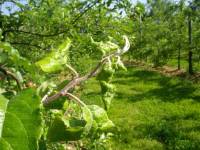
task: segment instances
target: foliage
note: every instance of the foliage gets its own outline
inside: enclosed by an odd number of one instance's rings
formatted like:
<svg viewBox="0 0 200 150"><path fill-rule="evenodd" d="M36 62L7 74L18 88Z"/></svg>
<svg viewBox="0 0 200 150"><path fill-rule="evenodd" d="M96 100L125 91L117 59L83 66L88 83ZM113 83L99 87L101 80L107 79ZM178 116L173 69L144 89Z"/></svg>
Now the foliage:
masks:
<svg viewBox="0 0 200 150"><path fill-rule="evenodd" d="M82 140L88 136L92 136L94 140L100 139L107 134L114 128L114 124L108 118L106 111L99 107L94 105L88 106L85 104L74 95L68 95L78 102L74 103L68 103L66 98L63 102L57 102L60 103L61 108L51 107L55 104L46 107L46 100L48 103L48 98L59 90L63 91L69 83L62 85L65 81L56 87L57 82L52 82L51 78L48 82L42 82L37 91L35 90L31 91L25 90L17 94L16 98L12 98L9 102L8 108L6 111L6 107L8 100L2 96L2 125L1 123L3 133L1 141L2 145L2 149L39 149L39 140L44 141L40 146L47 147L54 143L65 142ZM63 70L66 65L73 75L79 76L75 69L68 65L68 53L71 43L71 41L68 37L67 40L56 49L40 60L35 63L38 68L42 71L49 74L58 72ZM108 77L108 72L105 71L105 65L109 63L110 67L114 66L117 68L123 65L120 59L120 55L127 51L130 48L126 46L122 51L117 45L117 49L113 50L108 44L115 45L115 44L110 42L109 44L101 42L103 49L111 50L114 52L112 55L108 54L107 59L103 58L104 61L100 62L104 66L101 72L101 77L107 76L108 79L102 78L102 84L103 80L108 81L111 74ZM1 42L2 47L1 48L3 54L4 50L8 56L10 64L15 63L21 67L21 62L25 62L23 65L27 64L31 66L31 62L21 57L17 50L13 48L8 44L4 42ZM108 107L107 104L111 104L110 100L114 97L108 94L115 91L108 90L113 86L105 86L109 89L106 90L104 101L107 100L105 106ZM40 104L40 99L37 95L43 96L42 101L41 101L45 107L45 111L43 113L43 118L40 117L42 112L39 108ZM23 84L19 82L19 79L12 74L12 76L16 81L18 85ZM37 104L38 108L37 111L33 102L35 103L34 97L37 97ZM16 121L17 128L11 125L11 121L9 120ZM16 142L11 143L10 137L14 137L16 138ZM5 76L8 75L8 71L2 67L2 71L5 72ZM42 131L42 119L45 119L45 123ZM27 104L24 102L18 102L19 100L23 100L31 104ZM70 81L76 83L76 78ZM15 132L10 134L10 128ZM12 116L12 112L17 113ZM128 40L126 36L126 45ZM114 57L117 53L117 59ZM33 129L30 131L29 126ZM65 94L61 94L57 99L61 96ZM69 112L73 109L73 113ZM21 140L17 143L17 139ZM6 67L13 67L9 65ZM0 63L5 64L3 61ZM24 109L19 110L21 107ZM24 138L18 138L21 136ZM5 123L4 120L4 115L5 117ZM32 110L32 112L28 111ZM34 114L34 116L30 116Z"/></svg>
<svg viewBox="0 0 200 150"><path fill-rule="evenodd" d="M26 73L26 77L28 81L30 78L35 79L37 78L36 73L36 67L32 64L25 58L20 55L18 51L9 44L10 43L0 41L0 78L2 79L1 86L7 90L5 91L13 91L14 87L15 89L17 84L18 88L22 88L21 85L22 84L25 82L24 79ZM16 82L9 86L7 85L10 84L11 84L10 79L10 78L14 79ZM6 81L7 79L7 83ZM1 93L3 93L2 91Z"/></svg>
<svg viewBox="0 0 200 150"><path fill-rule="evenodd" d="M23 67L25 70L30 71L31 71L31 65L28 60L24 59L26 58L21 57L18 51L12 47L9 43L3 42L0 43L0 48L1 52L0 50L1 55L0 60L1 60L0 63L3 64L7 62L9 66L16 67L14 68L19 69L21 67ZM15 64L14 65L14 66L11 65Z"/></svg>
<svg viewBox="0 0 200 150"><path fill-rule="evenodd" d="M45 90L50 84L45 84L38 88L37 93L36 90L31 90L26 89L19 93L9 101L1 95L2 104L1 105L2 114L1 123L2 121L1 128L2 134L1 145L1 149L38 149L38 143L41 136L48 142L41 144L44 145L54 142L59 142L78 141L88 136L86 135L93 135L93 138L96 139L100 138L102 134L104 134L114 127L114 124L109 120L105 110L97 106L87 106L81 101L79 99L77 104L73 104L66 102L62 104L64 108L60 109L52 109L46 108L46 115L43 115L50 118L50 121L46 120L47 122L43 130L48 132L42 132L42 122L40 106L40 98L35 94L43 94ZM65 43L61 45L57 51L51 53L46 57L36 63L43 71L48 73L58 71L63 68L64 65L67 64L67 52L69 48L70 42L69 38ZM50 91L48 91L48 95L53 93L55 89L50 87ZM21 56L15 51L17 55L17 59L21 60ZM74 113L67 112L73 108ZM103 70L100 76L103 76ZM4 47L5 50L9 49Z"/></svg>
<svg viewBox="0 0 200 150"><path fill-rule="evenodd" d="M198 21L199 17L195 14L199 14L199 7L195 1L191 1L191 6L187 4L186 0L182 0L176 3L174 1L168 0L164 1L164 0L155 1L157 0L152 0L144 4L138 2L135 7L134 6L130 12L129 10L129 15L134 21L134 27L133 32L136 37L134 46L135 52L132 54L133 58L150 63L151 63L155 66L161 66L166 64L171 59L177 59L177 68L180 69L180 60L188 59L188 52L191 48L194 58L198 56L198 52L193 50L199 48L196 44L196 39L198 42L198 37L194 35L199 32L196 27L200 26ZM191 15L192 23L192 45L189 46L188 35L188 16ZM193 59L194 63L193 64L198 62L197 59ZM137 10L141 10L140 12Z"/></svg>
<svg viewBox="0 0 200 150"><path fill-rule="evenodd" d="M2 116L0 116L1 145L0 149L39 149L64 149L70 148L91 149L109 149L113 143L113 134L118 127L108 117L107 113L116 109L123 114L120 107L112 106L112 99L118 97L121 103L125 99L124 95L129 96L131 90L125 85L120 88L121 94L114 85L116 72L121 69L127 70L123 63L121 55L127 52L127 57L130 61L135 59L149 63L156 67L176 62L178 69L185 68L190 53L191 59L188 64L195 63L195 71L198 70L200 56L199 51L199 42L200 34L199 23L200 5L198 0L193 0L189 3L183 0L177 2L170 0L149 0L145 3L126 0L121 1L117 0L41 0L19 1L2 0L0 4L0 100L0 105ZM138 126L134 124L133 133L139 135L131 135L134 139L143 138L131 144L130 148L141 149L142 144L144 149L162 149L166 147L170 149L186 149L199 148L189 137L196 138L196 133L191 132L189 135L181 130L183 134L173 129L176 122L170 121L169 125L166 118L162 119L163 112L159 110L155 113L161 114L160 119L151 118L150 124L140 128L141 132L134 130ZM92 95L92 100L103 105L104 109L96 105L85 104L79 97L86 90L84 85L90 78L95 76L100 85L101 91L101 98L97 93ZM163 97L162 93L167 93L165 88L156 94L148 88L144 91L150 94L140 96L132 94L139 99L144 96L149 99L158 96ZM165 109L164 104L149 101L145 105L144 111L154 104L159 108ZM7 136L7 127L13 128L14 139L10 140ZM131 140L119 132L119 139L125 143ZM122 124L131 130L129 120L124 120ZM142 83L138 86L133 84L139 92L146 84ZM170 94L180 97L177 93L170 92L165 99L171 99ZM172 107L177 110L180 117L182 109L176 106ZM188 26L191 21L191 36L189 36ZM10 120L17 123L18 129L12 125ZM172 112L172 116L177 113L168 108L168 102L165 106ZM138 111L142 118L146 121L143 112ZM137 110L140 105L135 104L133 109ZM137 124L137 115L132 115ZM132 79L129 83L134 83L138 83ZM148 111L144 113L150 115L152 111ZM125 131L129 137L131 131ZM128 83L123 81L118 81L117 86L121 82ZM121 109L126 113L126 107ZM170 84L170 88L177 88ZM126 41L123 49L124 42L121 37ZM147 129L152 128L152 133ZM141 78L146 75L140 74ZM112 119L116 117L111 114ZM130 40L124 35L128 35ZM33 128L33 132L28 128ZM123 80L130 81L128 78ZM125 117L131 114L127 113ZM125 104L129 107L129 103Z"/></svg>
<svg viewBox="0 0 200 150"><path fill-rule="evenodd" d="M40 103L40 99L36 94L36 90L32 89L26 89L11 99L9 100L5 98L5 97L1 95L1 103L0 108L1 112L1 116L0 120L1 124L0 129L1 133L0 144L0 149L5 150L9 149L10 150L37 150L39 145L38 146L38 142L41 136L42 132L42 120Z"/></svg>

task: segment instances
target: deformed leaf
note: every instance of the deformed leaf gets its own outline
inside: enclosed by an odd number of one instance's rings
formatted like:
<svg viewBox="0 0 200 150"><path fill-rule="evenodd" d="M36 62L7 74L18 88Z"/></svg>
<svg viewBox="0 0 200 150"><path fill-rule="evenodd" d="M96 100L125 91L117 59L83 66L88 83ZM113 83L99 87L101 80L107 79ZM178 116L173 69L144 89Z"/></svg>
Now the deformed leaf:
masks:
<svg viewBox="0 0 200 150"><path fill-rule="evenodd" d="M115 90L115 86L112 84L105 81L100 81L100 83L102 94L102 99L106 110L108 110L110 106L112 100L114 96Z"/></svg>
<svg viewBox="0 0 200 150"><path fill-rule="evenodd" d="M119 58L115 64L115 68L120 70L124 70L127 71L127 69L124 64Z"/></svg>
<svg viewBox="0 0 200 150"><path fill-rule="evenodd" d="M59 48L55 50L50 53L45 57L37 62L36 61L36 65L40 67L42 70L43 71L49 73L56 72L63 69L64 65L67 63L67 59L68 49L69 49L71 44L71 40L68 38L65 42L58 47Z"/></svg>
<svg viewBox="0 0 200 150"><path fill-rule="evenodd" d="M105 131L105 132L113 129L115 126L112 121L108 118L107 113L104 109L96 105L89 105L88 107L91 111L93 118L93 122L95 123L92 123L96 126L97 130Z"/></svg>
<svg viewBox="0 0 200 150"><path fill-rule="evenodd" d="M112 100L113 99L115 94L113 92L109 92L109 91L105 93L102 97L102 99L106 108L104 109L108 110L110 107Z"/></svg>
<svg viewBox="0 0 200 150"><path fill-rule="evenodd" d="M102 68L101 72L98 74L97 79L98 80L110 81L112 78L115 71L112 67L113 66L109 63L105 63Z"/></svg>
<svg viewBox="0 0 200 150"><path fill-rule="evenodd" d="M95 42L91 36L91 42L98 47L96 48L99 49L102 53L103 55L107 54L111 52L117 51L119 48L120 47L116 44L110 41L110 40L106 42L101 41L99 42ZM108 38L111 39L111 38L112 37Z"/></svg>
<svg viewBox="0 0 200 150"><path fill-rule="evenodd" d="M108 92L114 93L115 90L115 86L113 84L105 82L106 81L100 81L100 85L102 90L102 92L104 95L107 91Z"/></svg>

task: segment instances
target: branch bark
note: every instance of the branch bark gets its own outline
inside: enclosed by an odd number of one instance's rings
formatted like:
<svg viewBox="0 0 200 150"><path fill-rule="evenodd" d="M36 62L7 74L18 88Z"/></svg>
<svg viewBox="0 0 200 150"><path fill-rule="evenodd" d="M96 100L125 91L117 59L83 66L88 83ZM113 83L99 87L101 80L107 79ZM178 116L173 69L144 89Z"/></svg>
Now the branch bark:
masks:
<svg viewBox="0 0 200 150"><path fill-rule="evenodd" d="M16 74L14 74L5 68L1 66L0 67L0 71L4 73L6 76L10 76L13 80L15 80L19 89L22 90L22 87L19 80L15 75Z"/></svg>
<svg viewBox="0 0 200 150"><path fill-rule="evenodd" d="M76 86L92 77L96 76L101 68L101 66L105 63L110 60L111 57L118 57L126 52L127 52L130 47L130 44L127 37L125 36L124 35L125 45L123 48L124 49L118 50L118 51L108 55L107 56L102 58L100 62L98 63L94 69L93 69L88 73L83 76L79 77L77 72L72 69L74 68L71 68L75 73L77 76L70 81L64 88L55 94L49 97L46 94L45 96L42 100L43 105L47 105L52 102L59 98L60 97L64 96L68 94L69 95L68 91Z"/></svg>
<svg viewBox="0 0 200 150"><path fill-rule="evenodd" d="M101 67L107 60L108 57L110 57L110 55L106 57L101 60L96 66L96 67L87 74L83 76L79 77L77 77L73 79L60 91L53 95L52 96L43 98L43 100L42 101L44 105L48 105L50 103L54 101L60 97L65 96L67 94L69 90L74 88L76 86L92 77L96 76L96 75Z"/></svg>

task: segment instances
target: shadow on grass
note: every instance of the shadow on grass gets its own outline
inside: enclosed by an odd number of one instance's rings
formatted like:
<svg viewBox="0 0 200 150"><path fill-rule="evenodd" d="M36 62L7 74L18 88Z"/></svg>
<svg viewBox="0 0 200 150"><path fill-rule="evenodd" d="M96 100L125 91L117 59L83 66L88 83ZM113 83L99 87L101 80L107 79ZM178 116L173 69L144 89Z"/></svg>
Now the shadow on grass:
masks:
<svg viewBox="0 0 200 150"><path fill-rule="evenodd" d="M148 83L146 84L152 84L147 82L153 82L159 85L158 88L150 89L146 92L142 91L138 94L134 94L135 91L137 93L137 84L136 87L132 87L131 90L134 92L131 94L124 94L120 92L117 92L116 97L118 99L127 99L133 102L138 101L145 99L150 99L154 98L159 99L163 101L168 101L172 102L179 101L183 99L193 99L197 101L199 101L200 100L200 96L193 96L193 92L197 89L193 86L191 82L185 80L181 80L176 78L172 78L163 76L158 73L144 70L137 70L135 71L130 73L126 73L118 75L121 78L129 78L126 80L116 80L115 83L120 84L130 84L131 87L131 83L139 81L144 81Z"/></svg>
<svg viewBox="0 0 200 150"><path fill-rule="evenodd" d="M195 150L200 149L200 137L199 133L200 127L199 121L200 117L198 112L193 110L190 106L182 113L182 109L179 114L179 103L176 103L174 108L178 110L174 112L168 112L166 113L161 111L161 114L154 113L150 114L140 114L145 117L139 121L137 125L133 122L127 117L127 124L124 122L120 123L120 130L117 138L121 140L126 145L131 143L135 139L146 139L155 140L163 144L165 150L166 149ZM117 93L115 98L118 100L127 100L132 103L133 102L150 99L157 99L165 102L175 102L187 99L192 99L198 101L200 100L200 94L196 93L198 89L190 82L186 80L182 80L177 78L172 78L163 76L158 73L144 70L136 70L138 69L128 72L118 74L115 83L119 85L119 89ZM127 93L124 89L120 91L120 84L125 85L121 87L129 88ZM149 85L153 83L153 86ZM162 106L160 109L162 110Z"/></svg>
<svg viewBox="0 0 200 150"><path fill-rule="evenodd" d="M115 77L120 78L126 78L124 79L132 77L133 78L141 78L145 80L151 80L155 79L160 78L160 74L156 72L145 70L137 70L133 69L135 70L129 68L127 72L122 72L116 73Z"/></svg>
<svg viewBox="0 0 200 150"><path fill-rule="evenodd" d="M172 102L181 101L179 100L194 98L192 95L192 94L195 89L194 87L190 86L181 86L177 84L178 85L164 85L160 88L158 88L150 90L147 92L140 94L133 95L131 101L137 101L150 98L148 99L154 98L159 99L163 101L168 101Z"/></svg>
<svg viewBox="0 0 200 150"><path fill-rule="evenodd" d="M119 141L127 145L132 143L133 139L154 139L158 141L164 145L166 149L196 150L200 148L200 137L199 133L200 128L199 119L200 119L199 114L196 110L190 109L189 105L186 113L182 113L182 107L180 113L174 114L174 112L169 112L165 115L165 111L160 114L156 113L148 114L139 114L146 116L138 121L137 118L130 118L128 115L122 118L122 122L117 122L120 129L119 134L116 134ZM128 72L123 72L117 73L116 77L113 83L120 86L119 87L115 97L116 100L127 100L132 103L138 101L149 99L158 99L162 101L173 102L179 101L187 99L192 99L198 101L200 100L200 93L198 96L198 93L194 95L194 93L198 89L190 82L176 78L172 78L163 76L158 73L144 70L134 69L135 70L129 69ZM100 103L101 99L100 92L95 92L96 88L93 92L88 93L85 95L92 103L95 99ZM174 108L179 110L179 103L176 103ZM128 103L120 102L120 106L125 105ZM121 88L128 88L127 93L126 90ZM166 107L160 107L161 110ZM133 121L130 119L135 119ZM133 122L140 122L136 123ZM153 84L153 86L150 85Z"/></svg>
<svg viewBox="0 0 200 150"><path fill-rule="evenodd" d="M176 78L172 78L161 75L159 73L145 70L130 69L126 72L119 72L112 83L116 85L117 86L118 85L116 94L115 98L121 100L128 100L132 102L140 101L146 99L158 99L162 101L174 102L183 100L184 99L192 99L198 102L200 101L200 94L193 95L193 94L196 89L197 88L193 86L191 82L184 80L183 80ZM158 85L158 86L149 89L147 86L147 88L143 90L141 86L139 89L137 84L140 84L140 81L144 81L144 86L153 84ZM95 92L92 92L88 93L84 96L90 97L94 97L101 94L101 93L93 91ZM122 88L128 88L129 92L125 93L124 92L120 90L120 85L124 85L128 86Z"/></svg>
<svg viewBox="0 0 200 150"><path fill-rule="evenodd" d="M184 150L195 150L200 149L199 140L199 135L195 137L190 137L190 133L197 131L199 131L200 127L200 125L194 125L195 123L196 114L192 113L185 116L168 116L165 118L160 118L160 120L156 122L147 123L146 121L144 124L137 125L134 129L135 134L134 136L142 138L149 138L154 139L162 143L166 146L167 149L177 149L177 147ZM189 122L189 125L187 122L188 120L192 121L189 119L193 119L193 123L192 127ZM184 128L179 124L184 121Z"/></svg>

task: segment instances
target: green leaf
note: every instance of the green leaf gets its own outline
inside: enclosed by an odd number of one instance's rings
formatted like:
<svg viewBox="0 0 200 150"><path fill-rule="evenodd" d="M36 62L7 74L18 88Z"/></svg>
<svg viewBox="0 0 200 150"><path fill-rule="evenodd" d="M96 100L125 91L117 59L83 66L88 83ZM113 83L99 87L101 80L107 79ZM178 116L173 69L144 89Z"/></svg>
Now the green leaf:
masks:
<svg viewBox="0 0 200 150"><path fill-rule="evenodd" d="M42 59L37 62L36 61L36 65L40 67L42 70L43 71L49 73L55 72L59 71L63 69L65 64L67 64L67 59L68 49L69 49L71 44L71 40L68 38L64 43L60 45L56 51L53 51L46 56L46 57Z"/></svg>
<svg viewBox="0 0 200 150"><path fill-rule="evenodd" d="M0 95L0 138L2 134L3 124L5 117L6 110L8 101L4 96Z"/></svg>
<svg viewBox="0 0 200 150"><path fill-rule="evenodd" d="M52 142L69 141L73 141L81 139L82 133L83 135L85 123L84 120L80 120L73 118L72 118L69 120L63 116L57 116L52 123L48 131L48 132L47 136L49 141Z"/></svg>
<svg viewBox="0 0 200 150"><path fill-rule="evenodd" d="M49 141L52 142L70 141L74 141L79 140L89 133L91 128L92 128L93 122L92 115L88 107L86 105L81 108L82 110L82 119L74 118L67 118L66 116L62 115L59 116L59 115L56 116L51 124L50 129L49 127L48 132L47 136Z"/></svg>
<svg viewBox="0 0 200 150"><path fill-rule="evenodd" d="M2 29L0 27L0 40L3 38L2 33Z"/></svg>
<svg viewBox="0 0 200 150"><path fill-rule="evenodd" d="M86 123L84 130L86 136L90 131L90 130L92 127L93 123L93 119L92 114L90 110L86 104L82 109L83 111L83 117L86 122Z"/></svg>
<svg viewBox="0 0 200 150"><path fill-rule="evenodd" d="M90 110L92 114L93 118L93 122L94 126L93 127L95 126L97 128L96 130L104 131L104 132L112 130L115 126L112 121L108 118L107 112L102 108L96 105L89 105L88 107Z"/></svg>
<svg viewBox="0 0 200 150"><path fill-rule="evenodd" d="M1 53L0 59L0 63L8 63L12 65L14 65L18 67L22 67L27 71L32 72L30 73L34 72L33 66L28 60L23 57L21 57L18 51L19 50L17 50L10 45L9 43L3 42L0 41L0 55Z"/></svg>
<svg viewBox="0 0 200 150"><path fill-rule="evenodd" d="M3 126L1 124L0 128L0 132L2 130L2 135L0 137L0 149L3 150L11 150L9 149L16 150L37 150L38 148L38 141L40 138L42 131L42 122L40 110L40 98L36 95L36 91L32 89L26 89L10 100L6 100L3 96L0 97L1 103L1 110L5 115L4 120L1 116L0 118L0 122L2 122Z"/></svg>
<svg viewBox="0 0 200 150"><path fill-rule="evenodd" d="M0 149L3 150L13 150L9 143L7 143L2 137L0 140Z"/></svg>
<svg viewBox="0 0 200 150"><path fill-rule="evenodd" d="M0 52L0 63L3 64L5 63L8 58L8 56L4 53Z"/></svg>

